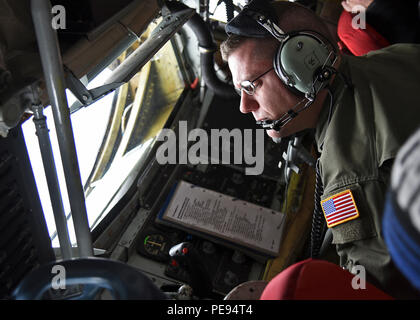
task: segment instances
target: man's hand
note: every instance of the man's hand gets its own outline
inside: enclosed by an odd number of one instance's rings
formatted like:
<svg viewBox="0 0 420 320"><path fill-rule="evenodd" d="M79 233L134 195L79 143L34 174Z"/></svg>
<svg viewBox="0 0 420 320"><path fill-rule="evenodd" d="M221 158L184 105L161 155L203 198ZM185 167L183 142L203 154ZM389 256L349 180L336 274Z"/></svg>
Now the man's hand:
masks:
<svg viewBox="0 0 420 320"><path fill-rule="evenodd" d="M347 1L342 1L341 3L344 9L349 12L354 12L361 11L361 10L365 11L368 7L373 1L374 0L345 0ZM358 5L361 8L357 8Z"/></svg>

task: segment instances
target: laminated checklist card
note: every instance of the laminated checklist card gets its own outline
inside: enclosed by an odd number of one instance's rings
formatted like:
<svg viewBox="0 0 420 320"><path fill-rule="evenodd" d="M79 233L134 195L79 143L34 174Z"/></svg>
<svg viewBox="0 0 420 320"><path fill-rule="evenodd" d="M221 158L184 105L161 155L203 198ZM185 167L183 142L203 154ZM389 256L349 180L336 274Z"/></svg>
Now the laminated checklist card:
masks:
<svg viewBox="0 0 420 320"><path fill-rule="evenodd" d="M192 233L230 244L242 248L249 249L268 256L276 257L279 252L285 218L285 214L211 190L197 186L181 180L173 188L158 216L157 222L171 225Z"/></svg>

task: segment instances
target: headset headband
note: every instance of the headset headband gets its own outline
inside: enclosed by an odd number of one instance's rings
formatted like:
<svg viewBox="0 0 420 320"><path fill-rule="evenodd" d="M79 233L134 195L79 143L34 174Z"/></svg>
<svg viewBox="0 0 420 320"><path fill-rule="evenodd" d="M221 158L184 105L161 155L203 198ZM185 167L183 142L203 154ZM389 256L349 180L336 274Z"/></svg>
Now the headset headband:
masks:
<svg viewBox="0 0 420 320"><path fill-rule="evenodd" d="M244 7L242 11L234 18L228 22L225 28L226 33L229 35L233 34L242 36L259 38L263 38L271 36L271 33L258 22L257 16L263 16L267 18L274 23L277 23L277 18L271 15L272 10L269 4L264 0L259 1L253 1Z"/></svg>
<svg viewBox="0 0 420 320"><path fill-rule="evenodd" d="M285 40L288 36L272 19L273 18L268 17L263 14L250 10L246 10L245 14L250 17L266 30L275 38L281 42Z"/></svg>

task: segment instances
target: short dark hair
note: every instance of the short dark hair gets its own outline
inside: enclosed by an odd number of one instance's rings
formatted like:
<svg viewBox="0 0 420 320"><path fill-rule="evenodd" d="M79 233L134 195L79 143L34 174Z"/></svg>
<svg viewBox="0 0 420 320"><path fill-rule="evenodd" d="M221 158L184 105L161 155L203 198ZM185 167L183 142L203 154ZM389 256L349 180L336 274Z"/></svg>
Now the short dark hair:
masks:
<svg viewBox="0 0 420 320"><path fill-rule="evenodd" d="M274 48L279 45L278 41L272 37L262 38L252 38L236 35L231 35L220 45L220 49L223 60L227 61L231 53L232 53L244 43L247 41L253 41L258 42L258 45L255 47L258 52L256 52L260 58L264 58L271 59L273 54L271 51L266 49L270 47Z"/></svg>
<svg viewBox="0 0 420 320"><path fill-rule="evenodd" d="M226 61L231 53L237 49L243 42L248 39L248 38L234 34L229 36L226 40L222 42L220 46L220 50L223 60Z"/></svg>

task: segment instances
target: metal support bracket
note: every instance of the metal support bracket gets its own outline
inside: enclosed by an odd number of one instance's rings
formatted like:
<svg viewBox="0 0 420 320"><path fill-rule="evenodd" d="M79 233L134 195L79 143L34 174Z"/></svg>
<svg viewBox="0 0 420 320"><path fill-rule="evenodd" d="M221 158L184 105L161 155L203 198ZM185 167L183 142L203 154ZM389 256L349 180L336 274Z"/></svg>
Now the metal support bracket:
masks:
<svg viewBox="0 0 420 320"><path fill-rule="evenodd" d="M85 86L68 68L65 68L66 78L66 84L68 88L74 95L78 99L78 103L73 104L70 109L70 113L74 113L83 107L86 107L95 102L104 96L118 88L123 83L113 83L105 85L89 90Z"/></svg>
<svg viewBox="0 0 420 320"><path fill-rule="evenodd" d="M148 39L125 60L112 74L106 81L104 85L90 90L88 90L85 86L70 70L66 68L66 84L78 100L70 109L70 113L73 113L84 107L88 106L120 86L124 83L129 81L153 56L158 50L162 48L165 43L170 40L173 35L194 15L195 11L191 8L177 12L164 15L162 21L154 30Z"/></svg>
<svg viewBox="0 0 420 320"><path fill-rule="evenodd" d="M178 12L163 16L163 20L154 30L146 41L138 48L122 63L114 70L110 77L106 81L104 85L116 83L124 83L129 81L172 37L195 13L194 9L186 9Z"/></svg>

